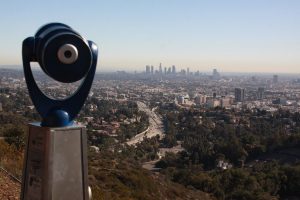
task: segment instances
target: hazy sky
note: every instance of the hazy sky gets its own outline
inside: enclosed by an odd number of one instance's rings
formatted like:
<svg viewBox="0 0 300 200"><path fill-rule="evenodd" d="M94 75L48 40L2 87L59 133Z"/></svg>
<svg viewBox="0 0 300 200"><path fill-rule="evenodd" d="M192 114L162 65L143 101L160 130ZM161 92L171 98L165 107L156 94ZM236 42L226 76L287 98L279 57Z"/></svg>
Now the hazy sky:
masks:
<svg viewBox="0 0 300 200"><path fill-rule="evenodd" d="M144 70L145 65L151 65L158 66L160 62L165 66L176 65L178 69L188 67L192 70L209 71L214 67L221 71L256 72L285 72L300 73L300 0L190 0L146 0L68 1L61 0L41 1L26 0L22 1L11 0L0 2L0 65L21 64L21 46L22 40L29 36L33 36L40 26L49 22L60 22L68 24L88 39L92 40L98 44L100 51L99 69L106 70Z"/></svg>

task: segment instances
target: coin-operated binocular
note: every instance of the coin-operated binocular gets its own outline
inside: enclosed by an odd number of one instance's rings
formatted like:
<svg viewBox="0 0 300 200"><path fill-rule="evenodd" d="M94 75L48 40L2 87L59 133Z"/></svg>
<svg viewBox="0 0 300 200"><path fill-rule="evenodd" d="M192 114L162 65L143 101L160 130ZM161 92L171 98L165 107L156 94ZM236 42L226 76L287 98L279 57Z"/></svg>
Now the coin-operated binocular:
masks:
<svg viewBox="0 0 300 200"><path fill-rule="evenodd" d="M36 109L42 118L42 123L32 123L28 125L28 139L25 154L25 159L23 173L21 199L24 200L53 200L58 199L87 200L90 196L88 187L87 158L87 143L85 127L73 123L74 119L79 112L87 97L92 84L96 69L98 49L95 43L86 40L79 34L67 25L59 23L50 23L40 28L35 35L24 40L22 51L24 72L29 94ZM45 95L38 87L34 79L31 68L30 62L38 62L43 71L49 76L55 80L64 83L72 83L81 80L81 84L75 93L66 99L52 99Z"/></svg>
<svg viewBox="0 0 300 200"><path fill-rule="evenodd" d="M25 76L30 96L36 108L43 120L41 125L48 127L61 127L71 125L74 119L82 107L91 87L96 68L97 60L97 47L93 42L85 40L83 37L67 25L59 23L52 23L45 25L38 30L34 37L30 37L24 40L22 52L23 56L23 63ZM72 83L83 79L81 86L78 89L71 97L63 100L57 100L47 97L38 87L33 77L30 65L30 62L38 62L44 72L49 76L55 80L64 83Z"/></svg>

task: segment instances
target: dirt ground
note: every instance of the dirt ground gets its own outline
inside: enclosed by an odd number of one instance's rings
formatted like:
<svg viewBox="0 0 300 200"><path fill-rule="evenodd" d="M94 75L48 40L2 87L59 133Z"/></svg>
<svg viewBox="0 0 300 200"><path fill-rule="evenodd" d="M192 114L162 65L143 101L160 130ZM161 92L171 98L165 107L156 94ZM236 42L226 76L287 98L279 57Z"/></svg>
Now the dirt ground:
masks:
<svg viewBox="0 0 300 200"><path fill-rule="evenodd" d="M20 196L21 184L18 182L9 177L7 174L0 170L0 199L3 200L19 200L20 198Z"/></svg>

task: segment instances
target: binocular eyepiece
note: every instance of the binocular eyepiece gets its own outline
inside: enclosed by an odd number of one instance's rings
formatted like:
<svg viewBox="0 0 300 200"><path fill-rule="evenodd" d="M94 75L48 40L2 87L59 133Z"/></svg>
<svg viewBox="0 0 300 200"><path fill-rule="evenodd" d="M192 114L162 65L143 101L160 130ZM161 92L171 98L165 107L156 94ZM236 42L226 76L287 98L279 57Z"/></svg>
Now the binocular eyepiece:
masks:
<svg viewBox="0 0 300 200"><path fill-rule="evenodd" d="M91 41L87 41L79 34L70 27L64 24L58 23L51 23L43 26L38 30L34 37L28 37L23 42L22 50L24 73L30 97L37 110L43 119L41 126L56 127L61 127L71 125L74 119L82 107L91 87L96 70L98 53L97 45ZM73 95L63 100L57 100L49 98L40 90L35 81L32 72L30 64L33 61L37 61L45 73L52 78L57 81L65 83L71 83L83 79L81 85Z"/></svg>
<svg viewBox="0 0 300 200"><path fill-rule="evenodd" d="M90 68L92 60L92 54L89 46L87 41L79 34L67 25L59 23L52 23L44 26L39 29L35 35L34 55L36 59L45 73L54 79L60 82L66 83L70 83L75 82L81 79L86 75Z"/></svg>

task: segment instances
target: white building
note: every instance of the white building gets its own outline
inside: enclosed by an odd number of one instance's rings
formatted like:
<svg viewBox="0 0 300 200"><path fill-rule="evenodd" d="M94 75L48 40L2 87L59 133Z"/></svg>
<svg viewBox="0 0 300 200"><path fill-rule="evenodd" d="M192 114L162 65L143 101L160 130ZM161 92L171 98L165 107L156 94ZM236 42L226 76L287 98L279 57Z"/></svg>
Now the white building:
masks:
<svg viewBox="0 0 300 200"><path fill-rule="evenodd" d="M221 101L221 107L227 108L230 107L231 103L231 99L229 98L222 98Z"/></svg>

